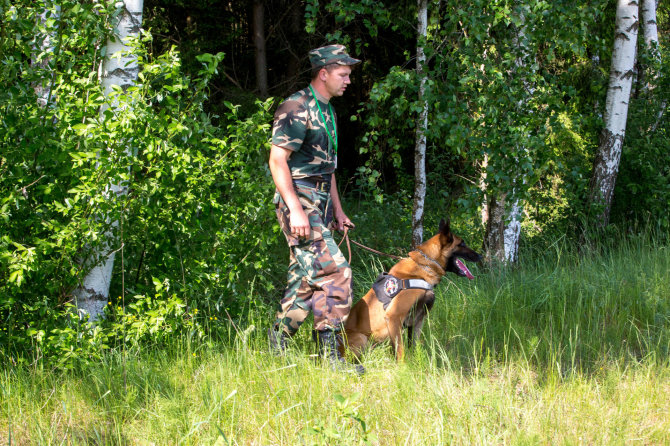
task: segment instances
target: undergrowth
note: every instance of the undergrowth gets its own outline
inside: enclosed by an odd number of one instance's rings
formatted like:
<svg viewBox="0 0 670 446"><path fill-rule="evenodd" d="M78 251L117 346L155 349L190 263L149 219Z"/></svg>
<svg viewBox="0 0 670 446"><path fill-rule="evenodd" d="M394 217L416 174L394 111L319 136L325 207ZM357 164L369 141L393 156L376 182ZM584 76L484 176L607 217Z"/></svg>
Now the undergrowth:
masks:
<svg viewBox="0 0 670 446"><path fill-rule="evenodd" d="M512 268L471 268L476 277L472 281L448 275L437 288L437 301L426 322L420 345L410 350L405 364L395 364L387 344L368 351L362 361L368 372L362 377L334 372L315 358L309 329L303 326L284 359L268 354L265 331L272 319L271 310L264 305L247 305L246 319L218 319L184 308L192 327L180 327L154 341L116 343L98 356L66 368L41 358L16 366L5 359L0 382L3 403L0 412L0 440L6 443L131 444L307 444L586 443L629 443L661 444L670 441L670 360L670 249L661 239L642 235L624 239L595 253L581 253L560 240L549 250ZM354 264L359 298L387 262L357 252Z"/></svg>

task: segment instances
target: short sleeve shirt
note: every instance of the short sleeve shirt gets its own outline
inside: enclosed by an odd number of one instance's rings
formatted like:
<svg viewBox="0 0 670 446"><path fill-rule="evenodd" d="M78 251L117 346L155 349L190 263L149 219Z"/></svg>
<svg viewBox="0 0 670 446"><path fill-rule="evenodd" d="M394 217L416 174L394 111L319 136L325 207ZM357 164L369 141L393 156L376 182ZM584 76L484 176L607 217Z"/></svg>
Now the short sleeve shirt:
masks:
<svg viewBox="0 0 670 446"><path fill-rule="evenodd" d="M326 132L330 132L331 138L335 138L336 124L331 117L328 104L320 100L321 114L317 105L317 99L312 94L308 87L293 94L282 103L275 113L272 135L272 144L293 151L288 160L288 165L293 179L319 176L328 177L334 172L337 164L335 149ZM336 119L336 115L332 116Z"/></svg>

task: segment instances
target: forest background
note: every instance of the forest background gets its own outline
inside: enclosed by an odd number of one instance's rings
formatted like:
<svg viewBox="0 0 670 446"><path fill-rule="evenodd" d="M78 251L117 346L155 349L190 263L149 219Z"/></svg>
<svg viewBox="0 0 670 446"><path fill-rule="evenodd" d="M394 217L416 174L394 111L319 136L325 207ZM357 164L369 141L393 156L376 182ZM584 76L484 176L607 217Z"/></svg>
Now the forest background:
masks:
<svg viewBox="0 0 670 446"><path fill-rule="evenodd" d="M667 135L667 7L658 6L659 45L651 49L639 38L625 141L608 223L594 218L588 189L602 128L614 34L615 2L429 2L426 36L417 38L417 5L408 1L261 1L144 2L141 34L133 43L137 81L110 94L101 88L100 73L116 21L125 12L116 4L92 2L2 2L2 123L0 139L0 306L3 358L21 362L46 358L67 366L98 355L122 341L157 341L173 332L193 332L205 338L232 321L243 322L251 308L270 315L283 286L286 252L271 205L273 185L266 165L272 114L280 99L309 82L308 49L335 42L346 44L351 54L362 60L344 97L333 100L340 117L339 183L347 211L357 222L356 236L369 245L398 254L411 247L416 126L425 102L429 105L426 131L426 227L432 232L440 218L450 217L455 230L486 253L489 267L504 259L486 242L492 229L487 211L496 201L524 203L519 256L538 254L561 239L572 245L594 244L648 227L665 235L670 227L670 153ZM91 269L91 256L99 251L117 253L106 304L106 317L93 333L82 329L73 295ZM421 94L415 54L418 44L425 52L426 91Z"/></svg>
<svg viewBox="0 0 670 446"><path fill-rule="evenodd" d="M594 201L593 178L603 140L613 42L630 39L614 28L621 1L472 1L272 0L103 2L0 0L0 360L3 365L0 435L35 441L66 438L95 443L153 439L156 443L187 442L292 443L298 438L321 444L372 443L410 443L543 441L602 442L641 438L649 443L670 442L667 399L670 339L670 212L670 143L668 137L668 3L656 4L658 43L646 43L639 20L624 31L637 33L634 67L622 76L631 83L625 138L611 203ZM267 164L273 112L283 98L309 83L308 50L335 42L346 45L351 55L361 60L343 97L332 100L339 117L339 186L345 210L357 226L351 237L383 251L402 255L412 247L416 210L418 134L425 135L425 237L436 231L439 219L450 217L452 228L487 259L471 268L478 278L470 282L450 277L442 284L421 345L410 354L407 368L387 364L387 352L366 355L367 381L332 378L334 390L323 384L303 353L313 347L307 330L300 331L292 367L268 357L264 335L284 286L288 254L271 205L274 188ZM99 264L110 265L104 292L94 298L103 311L94 325L87 323L81 293ZM390 262L354 249L353 264L357 299ZM130 19L127 59L111 57L118 22ZM410 410L415 420L394 432L387 430ZM520 224L511 254L502 235ZM418 31L422 4L427 10L426 32ZM424 404L437 424L425 423ZM238 400L255 410L235 411ZM287 425L281 415L300 413ZM286 390L282 385L302 382L307 384ZM352 392L366 393L364 406ZM123 82L107 83L113 74Z"/></svg>
<svg viewBox="0 0 670 446"><path fill-rule="evenodd" d="M134 43L138 81L117 90L113 100L101 88L99 74L116 21L124 11L115 4L92 2L2 2L2 124L0 170L0 282L3 355L45 355L82 348L77 318L72 319L73 294L89 272L95 250L119 254L108 291L108 319L136 332L137 338L163 333L162 324L191 327L195 319L184 316L198 309L221 320L226 312L238 319L252 305L272 308L282 288L286 253L270 201L273 187L266 162L272 112L282 98L309 82L308 49L334 42L345 44L362 61L345 96L334 100L340 119L339 183L346 210L356 218L358 238L379 249L398 253L410 247L415 145L418 118L425 103L430 104L426 132L426 228L435 229L440 218L450 217L454 228L474 246L482 246L490 262L496 259L486 241L491 230L487 210L494 200L523 203L520 253L540 252L563 237L576 245L587 242L584 233L605 226L590 218L589 183L603 123L616 10L614 1L573 2L428 2L428 32L417 42L417 5L413 2L274 1L145 2L141 33ZM624 234L646 224L666 234L670 224L670 153L667 135L667 8L658 6L659 42L655 54L639 39L624 147L609 221ZM425 48L427 89L420 101L416 57L417 44ZM113 309L134 310L134 324ZM123 105L99 113L112 100ZM112 184L127 192L110 195Z"/></svg>

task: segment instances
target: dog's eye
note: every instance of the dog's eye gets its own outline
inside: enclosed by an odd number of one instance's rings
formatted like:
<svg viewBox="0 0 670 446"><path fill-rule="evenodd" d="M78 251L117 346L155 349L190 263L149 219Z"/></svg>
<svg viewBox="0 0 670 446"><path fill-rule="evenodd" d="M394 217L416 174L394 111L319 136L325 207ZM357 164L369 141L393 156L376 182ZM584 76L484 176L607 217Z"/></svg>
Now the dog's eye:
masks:
<svg viewBox="0 0 670 446"><path fill-rule="evenodd" d="M464 248L466 247L466 245L464 241L460 241L462 242L457 246Z"/></svg>

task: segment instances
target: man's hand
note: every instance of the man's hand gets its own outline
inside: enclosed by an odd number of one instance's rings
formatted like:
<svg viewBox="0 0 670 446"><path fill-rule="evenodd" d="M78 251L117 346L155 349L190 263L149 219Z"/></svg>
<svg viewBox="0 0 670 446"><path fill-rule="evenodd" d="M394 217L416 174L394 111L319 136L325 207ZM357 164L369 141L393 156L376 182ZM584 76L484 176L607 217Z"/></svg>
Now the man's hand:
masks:
<svg viewBox="0 0 670 446"><path fill-rule="evenodd" d="M291 234L296 237L302 237L307 238L310 234L310 229L311 231L309 220L306 214L302 208L298 208L300 209L291 210L289 217L289 222L291 230Z"/></svg>
<svg viewBox="0 0 670 446"><path fill-rule="evenodd" d="M310 233L310 227L309 220L301 204L294 188L290 170L287 163L291 155L291 151L275 145L273 145L270 154L269 165L276 187L290 212L289 217L289 222L291 235L295 237L309 237Z"/></svg>
<svg viewBox="0 0 670 446"><path fill-rule="evenodd" d="M335 212L335 219L336 229L340 231L343 231L345 226L349 227L349 229L351 229L355 228L355 226L348 217L343 213L345 212Z"/></svg>
<svg viewBox="0 0 670 446"><path fill-rule="evenodd" d="M352 230L355 226L343 211L342 205L340 201L339 194L337 190L337 185L336 181L335 174L331 174L331 186L330 190L333 207L335 227L338 231L344 231L345 226Z"/></svg>

